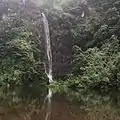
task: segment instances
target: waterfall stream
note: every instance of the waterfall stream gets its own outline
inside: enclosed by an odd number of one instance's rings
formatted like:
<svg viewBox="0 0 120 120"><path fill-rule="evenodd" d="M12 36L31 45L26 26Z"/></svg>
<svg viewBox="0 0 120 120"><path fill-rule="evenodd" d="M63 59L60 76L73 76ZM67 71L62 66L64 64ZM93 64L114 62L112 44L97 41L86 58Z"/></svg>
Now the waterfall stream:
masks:
<svg viewBox="0 0 120 120"><path fill-rule="evenodd" d="M52 57L51 44L50 39L49 28L48 21L44 13L40 14L42 15L42 19L44 28L45 38L45 46L47 58L48 66L48 70L45 64L45 72L49 80L49 84L53 82L52 71ZM47 100L47 113L45 119L46 120L48 120L50 118L51 112L51 103L52 95L52 91L49 87L48 94L45 99L44 102L44 106Z"/></svg>

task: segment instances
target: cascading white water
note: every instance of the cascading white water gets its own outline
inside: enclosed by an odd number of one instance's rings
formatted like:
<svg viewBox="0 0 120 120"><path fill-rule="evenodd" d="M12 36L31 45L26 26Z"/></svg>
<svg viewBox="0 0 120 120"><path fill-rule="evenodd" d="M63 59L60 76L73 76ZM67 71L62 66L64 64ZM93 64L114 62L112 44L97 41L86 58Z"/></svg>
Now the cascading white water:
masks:
<svg viewBox="0 0 120 120"><path fill-rule="evenodd" d="M49 83L52 83L53 82L52 71L52 57L51 44L50 39L49 28L48 21L44 13L40 14L42 15L42 19L44 28L45 38L45 45L46 43L45 47L47 56L48 67L48 71L45 64L45 72L49 80ZM49 87L48 94L45 99L44 101L44 105L47 100L48 100L47 106L48 108L47 107L48 110L46 115L45 120L48 120L50 118L51 112L51 103L52 95L52 91Z"/></svg>
<svg viewBox="0 0 120 120"><path fill-rule="evenodd" d="M48 70L46 70L46 73L49 79L49 83L53 82L52 75L52 57L51 44L50 39L49 28L48 21L44 13L42 13L42 18L44 29L45 34L45 38L46 42L45 40L46 44L46 48L48 63Z"/></svg>
<svg viewBox="0 0 120 120"><path fill-rule="evenodd" d="M22 0L22 1L25 6L26 1L27 0Z"/></svg>

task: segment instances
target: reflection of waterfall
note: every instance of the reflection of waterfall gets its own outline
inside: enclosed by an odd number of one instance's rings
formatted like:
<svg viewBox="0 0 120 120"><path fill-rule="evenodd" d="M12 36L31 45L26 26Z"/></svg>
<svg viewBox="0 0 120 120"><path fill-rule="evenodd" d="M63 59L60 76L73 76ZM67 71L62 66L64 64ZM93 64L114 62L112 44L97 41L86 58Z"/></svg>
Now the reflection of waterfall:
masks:
<svg viewBox="0 0 120 120"><path fill-rule="evenodd" d="M47 76L49 80L49 83L53 82L52 73L52 56L51 45L49 32L49 28L48 21L44 13L42 13L42 19L44 28L45 36L45 47L47 56L48 68L46 64L45 66L45 71ZM48 94L45 99L44 102L44 104L47 100L48 101L47 108L48 106L47 111L48 109L45 120L48 120L50 118L51 110L51 104L52 92L50 88L49 89Z"/></svg>

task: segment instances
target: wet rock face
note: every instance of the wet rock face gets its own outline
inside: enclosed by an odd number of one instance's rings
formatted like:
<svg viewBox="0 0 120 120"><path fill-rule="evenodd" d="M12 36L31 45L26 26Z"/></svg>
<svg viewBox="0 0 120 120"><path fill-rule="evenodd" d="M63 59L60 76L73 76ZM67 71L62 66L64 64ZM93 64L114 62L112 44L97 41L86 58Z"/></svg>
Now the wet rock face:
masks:
<svg viewBox="0 0 120 120"><path fill-rule="evenodd" d="M69 21L67 21L64 17L60 17L62 18L58 18L55 22L56 22L56 24L52 23L50 23L51 42L52 46L53 62L53 75L54 77L61 76L68 74L71 72L71 66L72 50L72 39L70 29L71 31Z"/></svg>
<svg viewBox="0 0 120 120"><path fill-rule="evenodd" d="M84 10L85 15L89 14L88 13L88 6L86 5L79 6L78 4L78 10L76 7L72 9L72 10L68 8L68 12L65 8L64 12L57 11L51 10L53 11L48 11L48 9L46 13L45 13L47 17L49 23L50 33L51 42L52 52L52 58L53 70L53 74L54 78L58 77L59 76L63 76L71 73L72 63L72 35L71 31L72 27L81 21L81 15ZM79 16L79 19L75 17L78 16ZM76 21L76 23L73 22ZM43 32L42 35L44 35ZM44 36L43 39L44 41ZM44 55L45 57L45 52Z"/></svg>
<svg viewBox="0 0 120 120"><path fill-rule="evenodd" d="M52 39L55 41L52 41L52 45L53 57L53 74L55 77L60 76L66 75L66 74L70 73L71 68L71 64L72 48L72 42L69 31L66 35L64 32L61 36L57 37L55 38L57 39Z"/></svg>

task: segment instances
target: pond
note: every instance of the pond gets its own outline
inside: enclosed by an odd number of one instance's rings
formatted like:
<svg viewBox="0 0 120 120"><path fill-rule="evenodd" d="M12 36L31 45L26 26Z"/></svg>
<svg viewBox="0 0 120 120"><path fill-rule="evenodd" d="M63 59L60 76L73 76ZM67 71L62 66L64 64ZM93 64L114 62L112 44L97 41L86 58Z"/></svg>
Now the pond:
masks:
<svg viewBox="0 0 120 120"><path fill-rule="evenodd" d="M61 94L56 93L56 94L53 95L51 106L51 115L49 119L50 120L120 120L120 114L119 103L118 94L112 93L102 95L100 94L83 94L85 95L75 92L70 91L67 95L63 93ZM33 100L31 103L29 100L11 105L8 106L6 105L0 107L0 120L45 120L46 112L48 110L44 109L46 108L43 103L44 99L42 99L38 102L37 100Z"/></svg>

